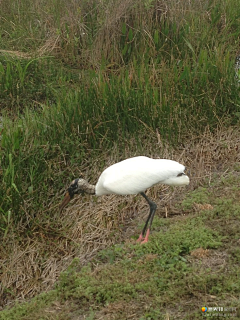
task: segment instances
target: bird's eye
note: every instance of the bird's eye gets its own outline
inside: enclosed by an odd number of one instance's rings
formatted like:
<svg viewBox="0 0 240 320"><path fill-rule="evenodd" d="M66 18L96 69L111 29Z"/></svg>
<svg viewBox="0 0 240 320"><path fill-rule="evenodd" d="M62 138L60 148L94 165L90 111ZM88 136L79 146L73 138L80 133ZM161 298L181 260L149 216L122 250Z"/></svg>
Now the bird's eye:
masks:
<svg viewBox="0 0 240 320"><path fill-rule="evenodd" d="M73 180L70 185L70 188L74 188L73 189L77 187L78 185L78 180L80 179L76 178L78 179Z"/></svg>

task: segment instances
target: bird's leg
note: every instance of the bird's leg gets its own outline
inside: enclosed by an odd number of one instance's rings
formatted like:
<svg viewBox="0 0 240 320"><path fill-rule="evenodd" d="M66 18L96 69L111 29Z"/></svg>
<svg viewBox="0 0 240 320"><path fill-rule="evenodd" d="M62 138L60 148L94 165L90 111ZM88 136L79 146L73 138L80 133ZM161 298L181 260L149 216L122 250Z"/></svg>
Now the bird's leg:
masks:
<svg viewBox="0 0 240 320"><path fill-rule="evenodd" d="M150 233L150 230L155 213L157 206L156 204L147 197L145 193L141 192L140 194L146 199L148 203L150 208L150 212L145 224L145 225L137 241L138 242L144 243L148 242L148 238ZM146 235L144 239L144 237L145 231L146 233ZM149 226L148 229L147 229L148 223L149 223ZM147 232L146 232L146 228L147 230Z"/></svg>
<svg viewBox="0 0 240 320"><path fill-rule="evenodd" d="M152 213L151 210L151 206L150 208L150 212L147 219L144 227L137 241L138 242L142 242L140 241L144 240L144 235L149 221Z"/></svg>
<svg viewBox="0 0 240 320"><path fill-rule="evenodd" d="M145 238L141 243L142 244L148 242L148 239L150 232L151 227L155 213L157 206L154 202L155 208L154 210L153 208L151 215L149 223L149 226L147 230Z"/></svg>

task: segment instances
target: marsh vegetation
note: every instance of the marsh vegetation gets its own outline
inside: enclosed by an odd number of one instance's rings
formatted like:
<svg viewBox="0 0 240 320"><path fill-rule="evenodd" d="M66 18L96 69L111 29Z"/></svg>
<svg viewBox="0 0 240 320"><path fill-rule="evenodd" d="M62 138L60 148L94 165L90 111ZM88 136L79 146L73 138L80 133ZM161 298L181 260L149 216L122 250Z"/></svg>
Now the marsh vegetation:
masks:
<svg viewBox="0 0 240 320"><path fill-rule="evenodd" d="M0 104L1 110L0 139L0 213L1 305L3 309L35 296L31 303L0 312L0 319L75 319L81 315L87 319L199 319L202 304L239 306L239 251L237 246L239 239L239 126L240 108L239 89L234 70L235 57L239 49L240 11L238 0L214 0L188 1L162 0L50 1L9 0L0 2ZM145 247L136 247L132 238L147 213L145 202L135 197L78 198L60 215L57 207L69 182L81 174L94 183L103 169L117 161L134 155L145 155L158 158L171 158L185 164L191 173L191 184L188 189L174 190L164 187L155 187L148 193L158 202L159 208L154 226L155 238ZM191 253L200 248L204 251L195 259ZM49 293L37 296L42 290Z"/></svg>

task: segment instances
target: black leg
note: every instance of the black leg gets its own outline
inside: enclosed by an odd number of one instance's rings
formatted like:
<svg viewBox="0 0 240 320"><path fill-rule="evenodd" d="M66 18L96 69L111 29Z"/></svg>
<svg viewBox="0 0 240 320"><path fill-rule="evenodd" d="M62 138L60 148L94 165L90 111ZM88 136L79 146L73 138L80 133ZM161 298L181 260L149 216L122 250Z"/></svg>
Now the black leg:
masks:
<svg viewBox="0 0 240 320"><path fill-rule="evenodd" d="M148 203L150 208L150 212L145 224L145 225L142 231L142 235L143 237L145 233L148 225L148 222L149 224L149 231L150 230L153 220L157 206L153 201L148 198L144 192L139 193L146 199ZM150 221L150 223L149 223L149 221Z"/></svg>
<svg viewBox="0 0 240 320"><path fill-rule="evenodd" d="M141 234L142 234L143 238L144 237L148 224L152 214L151 208L150 207L150 212L147 219Z"/></svg>

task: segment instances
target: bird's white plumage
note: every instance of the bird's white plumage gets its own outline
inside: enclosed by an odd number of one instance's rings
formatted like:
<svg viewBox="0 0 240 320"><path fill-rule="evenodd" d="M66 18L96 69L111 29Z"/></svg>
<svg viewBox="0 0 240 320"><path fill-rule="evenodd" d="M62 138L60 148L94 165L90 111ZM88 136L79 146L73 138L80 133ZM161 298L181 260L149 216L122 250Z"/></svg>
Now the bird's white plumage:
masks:
<svg viewBox="0 0 240 320"><path fill-rule="evenodd" d="M95 191L97 196L108 194L117 194L122 195L133 194L137 194L144 191L154 185L159 183L169 185L185 185L189 184L189 178L185 175L178 175L184 172L185 167L177 162L175 161L164 159L153 159L143 156L138 156L140 157L129 158L113 165L104 170L98 180Z"/></svg>

